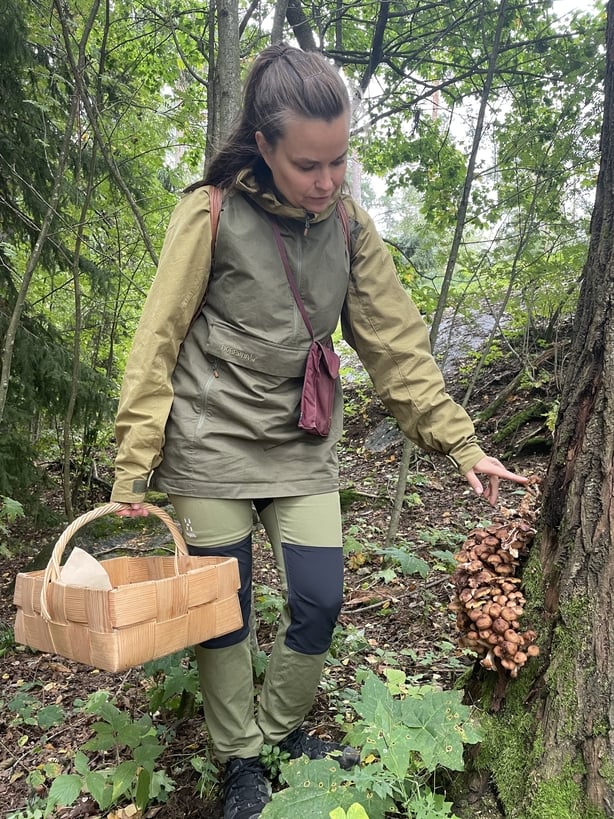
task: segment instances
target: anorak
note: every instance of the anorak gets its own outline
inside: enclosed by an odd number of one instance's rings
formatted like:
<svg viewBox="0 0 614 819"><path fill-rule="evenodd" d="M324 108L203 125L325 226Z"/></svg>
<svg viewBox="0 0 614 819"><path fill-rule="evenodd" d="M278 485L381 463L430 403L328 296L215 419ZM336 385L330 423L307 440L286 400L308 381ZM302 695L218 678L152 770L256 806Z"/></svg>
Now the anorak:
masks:
<svg viewBox="0 0 614 819"><path fill-rule="evenodd" d="M341 319L344 338L357 351L378 393L407 436L419 446L449 455L463 474L483 457L469 416L446 392L443 377L431 355L427 329L418 311L399 282L393 262L369 215L348 196L342 196L351 226L351 254L334 203L316 216L282 202L271 192L262 192L249 172L244 171L223 201L212 264L209 189L205 185L183 196L171 217L155 278L147 298L126 367L116 422L118 450L113 500L141 502L152 476L155 487L168 493L196 497L252 498L306 495L334 491L338 486L337 446L342 430L342 393L338 384L332 428L327 439L309 435L297 427L303 371L311 339L292 295L270 226L269 213L278 220L288 257L317 339L329 339Z"/></svg>

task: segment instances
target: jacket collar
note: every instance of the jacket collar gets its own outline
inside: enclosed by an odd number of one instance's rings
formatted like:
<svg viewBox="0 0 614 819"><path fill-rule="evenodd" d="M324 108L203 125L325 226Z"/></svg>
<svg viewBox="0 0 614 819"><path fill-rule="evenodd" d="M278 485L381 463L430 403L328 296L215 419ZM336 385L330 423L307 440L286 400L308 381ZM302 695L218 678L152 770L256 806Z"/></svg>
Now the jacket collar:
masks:
<svg viewBox="0 0 614 819"><path fill-rule="evenodd" d="M325 220L334 211L339 194L338 192L325 210L318 214L311 213L301 208L297 208L282 200L273 188L263 188L256 178L251 168L246 168L237 175L235 183L235 188L250 198L261 208L279 218L293 219L305 223L307 228L311 223L315 223Z"/></svg>

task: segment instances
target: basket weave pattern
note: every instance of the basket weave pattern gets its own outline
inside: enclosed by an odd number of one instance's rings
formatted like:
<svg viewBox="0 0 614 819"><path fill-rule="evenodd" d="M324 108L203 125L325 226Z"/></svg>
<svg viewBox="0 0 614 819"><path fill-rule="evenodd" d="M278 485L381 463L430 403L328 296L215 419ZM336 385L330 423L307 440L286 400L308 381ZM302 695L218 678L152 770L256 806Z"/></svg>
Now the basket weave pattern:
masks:
<svg viewBox="0 0 614 819"><path fill-rule="evenodd" d="M173 520L159 507L146 505L148 511L163 521L172 535L175 546L175 556L121 557L100 561L109 576L112 588L107 590L65 585L60 582L60 563L64 549L77 530L92 520L123 508L125 504L109 503L84 514L71 523L56 542L46 570L17 574L14 599L17 610L15 625L15 641L42 651L52 653L109 671L121 671L203 641L234 631L243 625L237 591L240 583L236 558L189 556L182 535Z"/></svg>

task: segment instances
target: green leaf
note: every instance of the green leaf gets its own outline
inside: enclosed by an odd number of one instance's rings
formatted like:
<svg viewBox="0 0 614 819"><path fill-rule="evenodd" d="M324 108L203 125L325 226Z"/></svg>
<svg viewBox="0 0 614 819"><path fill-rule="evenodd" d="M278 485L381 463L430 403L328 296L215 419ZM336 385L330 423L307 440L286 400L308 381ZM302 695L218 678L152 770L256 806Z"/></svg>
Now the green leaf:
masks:
<svg viewBox="0 0 614 819"><path fill-rule="evenodd" d="M66 718L65 711L60 706L53 704L42 708L38 711L37 718L38 725L43 729L46 729L61 724Z"/></svg>
<svg viewBox="0 0 614 819"><path fill-rule="evenodd" d="M84 778L85 787L92 797L96 802L101 810L107 809L113 803L113 789L107 778L101 772L93 771L86 774Z"/></svg>
<svg viewBox="0 0 614 819"><path fill-rule="evenodd" d="M383 555L386 560L394 561L399 567L404 575L419 574L422 578L426 578L429 572L429 564L421 558L410 552L402 548L388 547L389 548L377 550L377 553Z"/></svg>
<svg viewBox="0 0 614 819"><path fill-rule="evenodd" d="M384 671L384 676L386 677L388 690L393 694L397 694L402 691L406 681L406 674L402 669L392 668L386 668Z"/></svg>
<svg viewBox="0 0 614 819"><path fill-rule="evenodd" d="M306 756L282 765L282 771L283 781L291 787L315 787L327 790L335 789L348 779L347 774L340 769L337 763L329 759L309 761Z"/></svg>
<svg viewBox="0 0 614 819"><path fill-rule="evenodd" d="M141 766L147 768L151 771L153 768L155 760L162 754L164 749L162 745L156 741L151 742L146 742L134 748L133 756L136 763Z"/></svg>
<svg viewBox="0 0 614 819"><path fill-rule="evenodd" d="M409 698L401 702L403 724L409 729L406 733L407 748L418 752L426 768L432 772L439 764L453 770L462 770L464 766L463 759L463 744L477 741L477 732L470 722L470 710L459 702L463 692L455 691L446 692L434 690L427 690L421 699Z"/></svg>
<svg viewBox="0 0 614 819"><path fill-rule="evenodd" d="M387 568L382 570L378 572L376 576L382 579L382 580L386 585L392 582L397 578L397 574L395 570L391 568Z"/></svg>
<svg viewBox="0 0 614 819"><path fill-rule="evenodd" d="M437 558L442 564L448 567L453 570L457 567L457 561L456 561L453 553L447 550L433 550L431 553L433 557Z"/></svg>
<svg viewBox="0 0 614 819"><path fill-rule="evenodd" d="M405 807L408 809L408 815L415 819L454 819L457 815L449 813L453 803L445 801L444 797L439 794L434 794L429 791L424 791L416 796L412 797Z"/></svg>
<svg viewBox="0 0 614 819"><path fill-rule="evenodd" d="M372 800L378 800L377 804L382 804L388 812L394 808L393 798L398 794L398 785L390 774L380 761L373 761L363 766L354 768L351 773L351 780L356 791L366 795L365 804L371 813L371 809L367 806L376 803Z"/></svg>
<svg viewBox="0 0 614 819"><path fill-rule="evenodd" d="M407 729L402 726L397 726L388 729L383 736L378 735L374 744L382 763L386 769L392 773L398 781L403 781L409 772L411 761L411 748L408 742Z"/></svg>
<svg viewBox="0 0 614 819"><path fill-rule="evenodd" d="M48 803L48 807L59 806L68 806L74 803L80 794L82 786L82 780L80 776L73 774L62 774L54 779L49 792Z"/></svg>
<svg viewBox="0 0 614 819"><path fill-rule="evenodd" d="M0 519L3 518L10 523L14 522L19 517L24 517L24 512L23 505L18 501L6 496L0 496L1 503L0 504Z"/></svg>
<svg viewBox="0 0 614 819"><path fill-rule="evenodd" d="M361 792L354 786L352 773L341 770L338 765L330 760L311 760L300 758L282 766L282 779L288 784L287 788L274 794L271 801L266 807L262 815L264 819L286 819L290 816L304 816L310 819L330 819L330 813L340 807L347 812L354 803L362 805L371 819L383 819L387 808L391 807L390 800L381 799L373 793Z"/></svg>
<svg viewBox="0 0 614 819"><path fill-rule="evenodd" d="M367 724L373 726L378 725L377 719L384 707L388 712L387 724L393 724L398 723L401 717L401 704L393 699L385 683L374 674L369 671L362 686L360 699L354 704L354 708Z"/></svg>
<svg viewBox="0 0 614 819"><path fill-rule="evenodd" d="M113 794L113 801L115 801L121 796L131 794L136 778L138 767L134 761L121 762L113 772L112 778Z"/></svg>
<svg viewBox="0 0 614 819"><path fill-rule="evenodd" d="M74 765L77 772L79 774L82 776L86 776L89 772L89 758L82 751L78 750L75 754L74 761Z"/></svg>
<svg viewBox="0 0 614 819"><path fill-rule="evenodd" d="M153 772L151 776L150 793L150 798L160 802L166 802L168 794L175 790L175 781L167 775L165 771L161 770Z"/></svg>
<svg viewBox="0 0 614 819"><path fill-rule="evenodd" d="M363 806L358 803L353 803L346 813L341 807L337 808L330 813L330 819L369 819L368 815L365 811Z"/></svg>
<svg viewBox="0 0 614 819"><path fill-rule="evenodd" d="M150 793L151 776L149 771L143 768L139 771L135 796L135 803L137 808L142 811L146 808L149 801Z"/></svg>
<svg viewBox="0 0 614 819"><path fill-rule="evenodd" d="M119 744L128 746L129 748L134 749L140 745L146 733L138 724L134 723L124 725L117 735L117 740Z"/></svg>
<svg viewBox="0 0 614 819"><path fill-rule="evenodd" d="M86 750L109 750L115 747L116 743L116 737L110 725L106 723L94 723L91 727L95 734L95 736L83 743L81 747Z"/></svg>

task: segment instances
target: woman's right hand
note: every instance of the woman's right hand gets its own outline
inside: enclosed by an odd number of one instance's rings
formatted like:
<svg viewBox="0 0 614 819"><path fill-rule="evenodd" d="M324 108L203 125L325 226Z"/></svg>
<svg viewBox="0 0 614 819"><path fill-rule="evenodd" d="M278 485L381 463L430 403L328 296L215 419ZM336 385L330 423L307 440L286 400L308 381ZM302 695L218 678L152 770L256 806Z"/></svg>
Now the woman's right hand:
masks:
<svg viewBox="0 0 614 819"><path fill-rule="evenodd" d="M149 512L144 503L141 502L137 503L133 503L127 504L122 508L116 511L117 516L135 517L148 516Z"/></svg>

